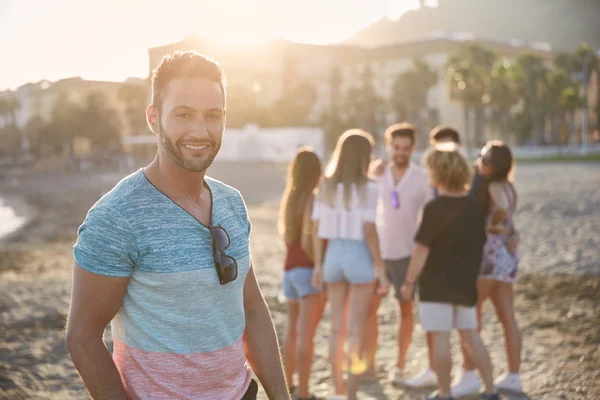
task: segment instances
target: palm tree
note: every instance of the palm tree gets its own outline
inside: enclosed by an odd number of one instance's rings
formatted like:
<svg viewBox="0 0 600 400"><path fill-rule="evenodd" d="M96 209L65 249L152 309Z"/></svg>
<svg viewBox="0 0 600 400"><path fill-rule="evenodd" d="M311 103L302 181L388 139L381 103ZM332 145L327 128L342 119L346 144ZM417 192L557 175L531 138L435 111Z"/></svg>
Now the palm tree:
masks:
<svg viewBox="0 0 600 400"><path fill-rule="evenodd" d="M598 72L600 68L598 68L598 58L594 49L590 47L587 43L583 43L576 49L576 64L581 72L581 77L583 96L583 123L582 130L588 130L588 115L589 109L588 96L589 84L591 76L594 71ZM585 132L586 136L589 132Z"/></svg>
<svg viewBox="0 0 600 400"><path fill-rule="evenodd" d="M470 119L474 103L471 92L467 88L467 84L470 80L470 76L474 73L473 67L469 61L461 59L459 55L451 55L447 61L446 75L446 79L451 99L460 103L463 108L464 130L464 137L465 147L468 153L471 146L471 138Z"/></svg>
<svg viewBox="0 0 600 400"><path fill-rule="evenodd" d="M320 121L320 125L323 129L325 134L325 149L328 153L333 150L339 137L345 129L346 125L340 114L342 106L342 96L341 92L342 76L338 65L332 67L329 74L330 104L329 110L325 111L321 116Z"/></svg>
<svg viewBox="0 0 600 400"><path fill-rule="evenodd" d="M16 113L21 107L21 105L17 97L13 96L9 96L7 104L8 104L7 111L10 117L10 123L14 125L18 124L17 123Z"/></svg>
<svg viewBox="0 0 600 400"><path fill-rule="evenodd" d="M545 83L547 69L544 64L543 60L531 52L525 52L517 58L517 64L520 68L518 79L520 86L520 90L526 102L531 114L532 128L532 142L536 145L540 143L543 126L542 122L543 118L542 89Z"/></svg>
<svg viewBox="0 0 600 400"><path fill-rule="evenodd" d="M64 92L59 94L53 105L51 112L51 121L47 126L48 134L43 136L44 144L53 149L54 153L61 154L67 153L68 161L68 168L73 171L76 167L74 142L76 137L84 131L87 122L84 118L84 108L70 101L67 93Z"/></svg>
<svg viewBox="0 0 600 400"><path fill-rule="evenodd" d="M8 106L8 99L6 98L0 98L0 123L1 121L0 127L2 127L7 124Z"/></svg>
<svg viewBox="0 0 600 400"><path fill-rule="evenodd" d="M13 139L18 138L21 150L27 151L29 147L29 142L26 136L22 134L21 130L17 122L17 113L21 106L18 98L13 95L10 95L0 100L0 118L3 122L4 133L11 136Z"/></svg>
<svg viewBox="0 0 600 400"><path fill-rule="evenodd" d="M28 121L24 129L24 135L26 135L30 144L31 150L33 154L39 157L43 155L45 149L43 145L43 137L45 132L47 128L47 125L43 119L39 115L35 115Z"/></svg>
<svg viewBox="0 0 600 400"><path fill-rule="evenodd" d="M438 80L438 75L424 60L418 59L414 59L411 69L402 72L397 76L393 86L390 102L395 112L397 120L408 120L420 128L419 131L424 131L424 113L428 110L427 96L430 88L434 86Z"/></svg>
<svg viewBox="0 0 600 400"><path fill-rule="evenodd" d="M96 149L114 149L119 147L121 132L121 123L117 111L111 108L107 96L102 92L89 92L84 101L83 107L80 111L86 127L80 134L90 140L92 146Z"/></svg>
<svg viewBox="0 0 600 400"><path fill-rule="evenodd" d="M370 68L367 64L362 72L360 79L360 86L349 89L344 99L343 109L343 113L346 118L346 122L350 125L362 129L371 133L377 142L379 138L378 131L382 122L386 106L385 101L377 94L373 85L373 76Z"/></svg>
<svg viewBox="0 0 600 400"><path fill-rule="evenodd" d="M19 101L15 96L10 95L0 99L0 117L5 125L16 125L16 112L20 109L21 105Z"/></svg>
<svg viewBox="0 0 600 400"><path fill-rule="evenodd" d="M571 77L578 69L576 56L573 55L573 54L561 52L562 53L558 53L554 60L555 67L562 69Z"/></svg>
<svg viewBox="0 0 600 400"><path fill-rule="evenodd" d="M565 109L562 103L562 97L563 93L566 89L574 87L574 85L567 72L562 68L555 68L548 71L544 84L543 96L549 112L548 116L551 123L551 137L553 142L560 143L560 127L562 126L566 116L565 113Z"/></svg>
<svg viewBox="0 0 600 400"><path fill-rule="evenodd" d="M275 102L271 115L270 122L271 126L304 126L309 124L310 115L315 103L317 99L317 91L314 85L307 81L297 81L293 86L286 89L283 93L282 97Z"/></svg>
<svg viewBox="0 0 600 400"><path fill-rule="evenodd" d="M577 142L576 125L575 112L581 108L585 105L584 101L580 98L577 90L573 87L570 87L563 90L560 97L560 102L562 110L567 116L570 122L570 141L573 145Z"/></svg>
<svg viewBox="0 0 600 400"><path fill-rule="evenodd" d="M136 135L149 132L146 125L145 112L149 102L149 90L146 82L142 84L123 83L118 91L118 97L124 106L124 113L129 129L129 133L132 135Z"/></svg>
<svg viewBox="0 0 600 400"><path fill-rule="evenodd" d="M446 79L451 98L462 104L465 128L465 145L467 152L472 144L477 145L482 139L472 133L480 134L483 130L483 122L486 108L490 100L488 93L489 89L491 72L496 59L495 53L476 45L470 45L449 57L446 64ZM471 132L470 115L475 114L475 132Z"/></svg>
<svg viewBox="0 0 600 400"><path fill-rule="evenodd" d="M515 65L506 61L497 61L493 67L490 75L489 92L490 123L493 129L497 131L496 135L509 143L509 133L511 125L511 113L512 107L518 103L519 99L515 82ZM513 143L516 139L512 137Z"/></svg>

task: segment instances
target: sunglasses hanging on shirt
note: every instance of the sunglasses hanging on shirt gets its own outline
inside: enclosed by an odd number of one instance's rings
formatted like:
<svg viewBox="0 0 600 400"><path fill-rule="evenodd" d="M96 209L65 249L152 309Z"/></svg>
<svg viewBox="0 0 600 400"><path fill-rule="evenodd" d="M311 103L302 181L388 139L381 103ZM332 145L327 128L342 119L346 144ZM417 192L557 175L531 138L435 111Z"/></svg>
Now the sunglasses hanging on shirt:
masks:
<svg viewBox="0 0 600 400"><path fill-rule="evenodd" d="M392 207L393 205L394 209L398 209L400 207L400 203L399 194L397 190L393 190L391 193Z"/></svg>

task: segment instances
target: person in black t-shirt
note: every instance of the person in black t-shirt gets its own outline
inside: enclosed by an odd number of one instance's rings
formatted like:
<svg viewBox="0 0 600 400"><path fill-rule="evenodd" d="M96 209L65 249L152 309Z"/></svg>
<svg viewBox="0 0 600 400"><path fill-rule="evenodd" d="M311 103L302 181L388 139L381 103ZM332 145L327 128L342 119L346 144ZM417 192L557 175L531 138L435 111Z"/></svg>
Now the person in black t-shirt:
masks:
<svg viewBox="0 0 600 400"><path fill-rule="evenodd" d="M423 329L431 334L434 363L438 380L438 390L430 395L429 399L450 399L450 374L452 362L450 354L450 332L457 328L462 340L472 355L485 383L485 392L481 395L483 399L499 399L494 389L490 357L478 333L476 312L477 292L476 284L486 238L484 212L479 202L468 194L467 187L471 177L472 168L453 142L435 145L425 156L424 161L429 171L431 184L438 189L439 196L425 206L421 224L415 238L416 243L405 282L400 292L406 298L411 298L416 280L419 275L420 316Z"/></svg>

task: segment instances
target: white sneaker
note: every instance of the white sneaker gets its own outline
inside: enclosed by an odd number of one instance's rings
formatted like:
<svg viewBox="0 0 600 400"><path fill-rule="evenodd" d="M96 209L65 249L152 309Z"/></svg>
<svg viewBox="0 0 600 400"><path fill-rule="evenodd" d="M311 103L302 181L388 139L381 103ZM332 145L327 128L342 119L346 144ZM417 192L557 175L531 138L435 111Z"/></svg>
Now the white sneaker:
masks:
<svg viewBox="0 0 600 400"><path fill-rule="evenodd" d="M495 381L495 385L498 390L502 390L515 392L519 392L519 393L523 391L520 376L520 374L516 373L508 373L508 372L498 377Z"/></svg>
<svg viewBox="0 0 600 400"><path fill-rule="evenodd" d="M478 393L482 386L482 383L478 375L475 370L467 371L461 370L461 372L457 374L452 384L451 392L452 396L457 397L465 396L474 393Z"/></svg>
<svg viewBox="0 0 600 400"><path fill-rule="evenodd" d="M411 388L422 388L436 386L437 384L437 376L435 372L429 368L425 368L415 377L404 381L404 385Z"/></svg>
<svg viewBox="0 0 600 400"><path fill-rule="evenodd" d="M388 380L391 384L396 385L398 385L402 383L403 375L403 370L397 367L393 367L390 371L388 375Z"/></svg>

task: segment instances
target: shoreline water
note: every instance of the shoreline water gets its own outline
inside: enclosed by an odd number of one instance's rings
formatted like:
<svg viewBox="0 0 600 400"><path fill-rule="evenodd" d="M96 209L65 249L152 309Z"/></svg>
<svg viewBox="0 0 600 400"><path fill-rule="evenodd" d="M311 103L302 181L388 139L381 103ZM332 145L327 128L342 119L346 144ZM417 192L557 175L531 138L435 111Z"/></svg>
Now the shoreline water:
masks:
<svg viewBox="0 0 600 400"><path fill-rule="evenodd" d="M19 232L23 229L34 219L35 213L32 207L22 198L7 195L0 193L0 244L6 241L11 237Z"/></svg>

